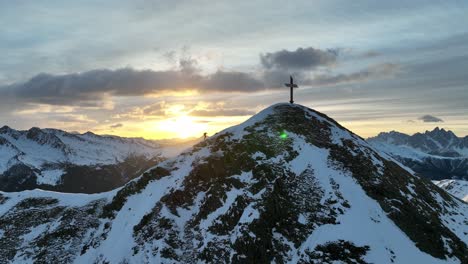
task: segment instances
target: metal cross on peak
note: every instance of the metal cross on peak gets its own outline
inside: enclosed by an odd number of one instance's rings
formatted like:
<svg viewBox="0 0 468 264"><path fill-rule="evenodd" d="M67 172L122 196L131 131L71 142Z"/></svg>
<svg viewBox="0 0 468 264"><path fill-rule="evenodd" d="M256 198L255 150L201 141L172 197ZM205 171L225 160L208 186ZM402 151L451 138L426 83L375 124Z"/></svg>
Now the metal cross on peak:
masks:
<svg viewBox="0 0 468 264"><path fill-rule="evenodd" d="M290 83L285 83L285 86L290 88L290 103L292 104L294 103L293 96L293 88L298 88L298 85L294 83L293 78L294 77L290 76Z"/></svg>

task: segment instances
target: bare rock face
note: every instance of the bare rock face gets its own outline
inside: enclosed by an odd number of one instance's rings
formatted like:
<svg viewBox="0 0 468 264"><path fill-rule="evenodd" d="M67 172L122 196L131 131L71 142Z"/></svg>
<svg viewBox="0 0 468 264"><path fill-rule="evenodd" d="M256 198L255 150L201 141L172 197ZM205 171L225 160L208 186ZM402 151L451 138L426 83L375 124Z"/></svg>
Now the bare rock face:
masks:
<svg viewBox="0 0 468 264"><path fill-rule="evenodd" d="M28 261L47 262L61 260L78 263L377 263L466 263L468 259L468 205L444 192L429 181L411 174L385 155L381 155L365 141L324 115L300 105L279 104L267 108L244 123L222 131L175 158L164 161L121 188L107 193L89 195L63 194L34 191L2 195L0 200L1 260L5 262L23 262Z"/></svg>

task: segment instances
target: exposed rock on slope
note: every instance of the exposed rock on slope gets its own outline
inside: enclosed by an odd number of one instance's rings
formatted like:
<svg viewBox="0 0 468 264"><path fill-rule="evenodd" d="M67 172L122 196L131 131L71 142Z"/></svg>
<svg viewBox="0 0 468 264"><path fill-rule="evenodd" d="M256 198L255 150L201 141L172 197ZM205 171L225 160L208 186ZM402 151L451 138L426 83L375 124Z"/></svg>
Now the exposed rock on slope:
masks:
<svg viewBox="0 0 468 264"><path fill-rule="evenodd" d="M279 104L266 109L242 124L223 131L175 158L163 162L118 190L96 195L61 194L35 191L3 194L0 207L0 262L11 262L35 261L49 263L61 259L84 263L172 263L176 262L189 263L201 262L220 263L361 263L466 263L468 259L468 205L452 197L427 180L416 177L400 167L389 157L380 155L366 142L324 115L299 105Z"/></svg>

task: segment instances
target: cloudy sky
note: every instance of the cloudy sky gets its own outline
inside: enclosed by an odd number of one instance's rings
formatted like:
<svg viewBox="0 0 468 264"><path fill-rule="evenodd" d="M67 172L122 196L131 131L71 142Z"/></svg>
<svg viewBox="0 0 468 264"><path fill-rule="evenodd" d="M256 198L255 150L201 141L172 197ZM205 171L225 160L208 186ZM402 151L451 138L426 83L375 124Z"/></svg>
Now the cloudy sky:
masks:
<svg viewBox="0 0 468 264"><path fill-rule="evenodd" d="M33 126L58 128L73 131L159 138L199 136L206 131L211 133L240 122L273 103L289 101L289 91L282 85L293 74L300 87L295 92L296 102L323 112L363 137L373 136L382 131L396 130L408 133L428 130L437 126L452 130L459 136L468 135L468 18L468 1L381 1L315 0L293 1L187 1L183 0L163 1L24 1L0 1L0 123L18 129L27 129Z"/></svg>

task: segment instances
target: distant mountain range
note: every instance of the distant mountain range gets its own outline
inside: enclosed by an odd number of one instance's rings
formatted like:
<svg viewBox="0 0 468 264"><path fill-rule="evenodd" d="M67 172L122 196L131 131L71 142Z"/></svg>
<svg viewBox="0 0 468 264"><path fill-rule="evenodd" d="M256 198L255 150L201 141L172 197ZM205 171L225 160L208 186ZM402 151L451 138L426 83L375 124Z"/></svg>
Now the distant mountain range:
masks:
<svg viewBox="0 0 468 264"><path fill-rule="evenodd" d="M426 179L413 175L388 155L380 153L367 142L322 113L296 104L278 104L267 108L243 123L220 132L184 151L176 157L160 162L137 178L118 189L98 194L68 194L38 190L9 193L0 192L0 263L361 263L468 263L468 204L456 199ZM35 142L51 142L57 146L52 149L62 149L57 141L41 136ZM71 155L67 151L55 150L57 157ZM63 142L67 140L65 136L56 136ZM26 141L27 135L22 135L20 141Z"/></svg>
<svg viewBox="0 0 468 264"><path fill-rule="evenodd" d="M409 168L423 176L432 180L457 179L468 180L468 136L462 138L458 137L450 130L441 129L437 127L434 130L423 133L417 133L413 135L408 135L394 131L390 132L384 132L375 137L366 140L377 149L390 155Z"/></svg>
<svg viewBox="0 0 468 264"><path fill-rule="evenodd" d="M192 142L179 144L166 140L161 142L139 138L125 138L114 136L101 136L88 132L83 134L71 133L55 129L42 129L34 127L28 130L21 131L5 126L0 128L0 191L18 191L37 188L65 192L76 192L93 193L107 191L119 187L139 175L145 170L168 157L176 155L181 149L190 146Z"/></svg>

